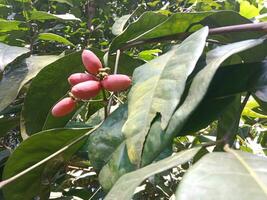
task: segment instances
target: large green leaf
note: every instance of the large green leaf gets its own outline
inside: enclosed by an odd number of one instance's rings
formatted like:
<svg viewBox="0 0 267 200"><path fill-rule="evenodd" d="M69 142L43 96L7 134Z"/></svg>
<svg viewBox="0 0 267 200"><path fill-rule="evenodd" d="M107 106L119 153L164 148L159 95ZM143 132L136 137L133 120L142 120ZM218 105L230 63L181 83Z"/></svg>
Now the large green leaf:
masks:
<svg viewBox="0 0 267 200"><path fill-rule="evenodd" d="M176 107L179 103L185 87L186 81L188 77L194 69L197 62L202 53L208 33L208 28L204 28L189 36L181 45L173 47L173 49L167 53L136 69L133 76L133 86L128 97L128 108L129 112L127 121L123 127L123 133L128 140L126 141L129 157L132 162L138 164L139 164L144 142L151 123L158 112L161 116L161 125L163 129L165 129Z"/></svg>
<svg viewBox="0 0 267 200"><path fill-rule="evenodd" d="M112 188L105 198L105 200L113 200L119 197L124 200L130 200L133 195L135 190L142 182L143 181L153 175L159 173L176 166L179 165L183 164L187 162L193 158L199 150L201 148L196 148L192 149L189 149L175 154L169 157L162 160L130 173L126 174L120 178Z"/></svg>
<svg viewBox="0 0 267 200"><path fill-rule="evenodd" d="M256 46L263 43L265 39L260 37L260 39L248 40L230 44L219 47L211 51L207 55L207 64L194 78L190 87L187 95L183 103L174 113L166 130L165 131L161 130L156 122L154 125L153 123L148 135L146 144L150 145L145 145L144 150L143 159L145 159L148 163L153 161L158 154L160 152L169 144L175 136L180 135L183 127L190 116L200 103L205 95L207 91L211 81L215 73L219 67L222 62L229 57L234 54ZM149 141L155 141L155 138L161 138L161 140L154 144Z"/></svg>
<svg viewBox="0 0 267 200"><path fill-rule="evenodd" d="M180 183L175 197L180 200L197 199L203 199L207 200L216 199L220 200L225 199L234 200L235 199L249 200L253 199L262 200L267 198L267 171L266 173L267 159L264 157L260 157L252 154L239 151L233 151L233 153L211 153L205 156L188 170Z"/></svg>
<svg viewBox="0 0 267 200"><path fill-rule="evenodd" d="M36 76L41 69L42 69L59 58L59 56L31 56L23 61L22 63L16 63L8 72L4 74L2 79L0 82L0 111L7 107L16 97L23 85Z"/></svg>
<svg viewBox="0 0 267 200"><path fill-rule="evenodd" d="M222 113L235 99L235 94L249 90L254 86L250 81L254 82L261 75L262 67L261 63L257 63L253 64L243 64L228 66L226 66L219 68L214 77L205 98L192 114L183 128L180 133L181 135L192 133L204 128L219 117ZM120 176L135 169L135 167L130 163L125 145L125 139L121 134L121 127L127 118L122 119L121 117L126 115L127 109L120 108L110 115L99 130L89 138L89 154L90 160L96 169L101 169L99 176L99 180L105 189L110 189ZM163 140L164 140L164 134L158 134L157 137L150 137L146 142L146 146L150 145L155 146ZM147 151L150 151L150 148L144 148L142 164L144 166L151 163L151 157L147 157ZM153 122L152 130L149 131L161 130L160 123L158 119ZM154 151L153 154L155 159L159 153L163 150L159 148L158 152ZM236 82L237 78L240 82ZM263 81L262 84L266 84Z"/></svg>
<svg viewBox="0 0 267 200"><path fill-rule="evenodd" d="M69 144L76 139L80 137L89 131L88 129L56 129L52 130L41 132L29 138L20 144L12 154L8 160L5 166L3 176L4 179L7 179L28 168L54 153L63 147ZM13 200L21 199L22 195L24 199L32 199L36 196L42 195L46 196L48 193L42 194L45 188L49 190L50 177L46 176L48 174L52 176L50 172L54 172L60 166L65 162L80 148L84 141L83 139L82 141L71 147L66 151L56 158L51 161L54 165L55 169L51 168L51 163L49 164L46 163L36 168L30 172L19 178L12 183L7 185L3 189L4 195L6 199Z"/></svg>
<svg viewBox="0 0 267 200"><path fill-rule="evenodd" d="M19 57L28 53L30 50L26 48L21 47L11 46L1 43L0 44L0 74L2 70L3 71L5 67ZM1 82L1 78L0 80Z"/></svg>
<svg viewBox="0 0 267 200"><path fill-rule="evenodd" d="M48 114L49 114L50 110L55 103L70 90L70 86L68 83L67 79L72 73L85 71L81 60L81 53L77 52L66 56L49 65L40 72L35 78L32 82L25 98L23 115L22 115L25 121L25 126L27 134L30 135L41 131L43 127Z"/></svg>
<svg viewBox="0 0 267 200"><path fill-rule="evenodd" d="M38 35L38 39L42 40L53 41L61 43L67 45L74 46L76 46L67 39L59 35L52 33L41 33Z"/></svg>

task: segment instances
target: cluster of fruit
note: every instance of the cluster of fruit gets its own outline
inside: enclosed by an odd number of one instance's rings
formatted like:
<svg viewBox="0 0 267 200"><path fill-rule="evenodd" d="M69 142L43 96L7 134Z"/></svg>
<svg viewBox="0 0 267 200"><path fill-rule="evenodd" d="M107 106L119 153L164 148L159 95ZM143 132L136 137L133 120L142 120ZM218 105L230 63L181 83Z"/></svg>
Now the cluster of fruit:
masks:
<svg viewBox="0 0 267 200"><path fill-rule="evenodd" d="M52 115L56 117L61 117L66 115L72 112L75 108L76 102L80 100L88 100L96 96L102 90L106 90L112 92L119 92L127 89L131 84L131 79L127 75L117 74L113 75L109 75L107 72L108 69L102 67L102 64L98 57L90 50L84 50L82 53L82 60L87 72L83 73L76 73L69 76L68 81L71 86L72 86L71 91L69 97L64 98L55 105L52 109Z"/></svg>

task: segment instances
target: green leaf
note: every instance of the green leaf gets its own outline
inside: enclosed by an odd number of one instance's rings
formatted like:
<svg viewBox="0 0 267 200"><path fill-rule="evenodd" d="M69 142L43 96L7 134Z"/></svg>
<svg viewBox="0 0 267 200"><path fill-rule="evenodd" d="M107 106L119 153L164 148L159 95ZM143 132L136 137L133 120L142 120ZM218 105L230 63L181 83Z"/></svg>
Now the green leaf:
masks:
<svg viewBox="0 0 267 200"><path fill-rule="evenodd" d="M217 128L217 136L216 141L224 139L229 145L233 144L239 129L239 123L241 115L241 95L236 95L232 102L226 107L222 114L219 118ZM215 150L222 151L223 149L224 142L223 142L216 144Z"/></svg>
<svg viewBox="0 0 267 200"><path fill-rule="evenodd" d="M74 15L68 13L64 14L61 14L57 15L51 14L47 12L34 10L35 11L30 11L29 14L29 20L36 20L40 21L49 20L56 20L54 19L61 20L71 20L78 21L76 20L80 21L80 19L75 17Z"/></svg>
<svg viewBox="0 0 267 200"><path fill-rule="evenodd" d="M26 48L21 47L11 46L1 43L0 44L0 74L4 69L5 67L16 59L30 52L30 50ZM1 78L0 80L1 82Z"/></svg>
<svg viewBox="0 0 267 200"><path fill-rule="evenodd" d="M118 35L122 33L125 26L129 19L130 19L131 15L132 14L127 14L129 15L125 15L116 20L112 27L112 33L117 36Z"/></svg>
<svg viewBox="0 0 267 200"><path fill-rule="evenodd" d="M66 45L75 46L75 45L65 38L59 35L52 33L41 33L38 35L38 39L41 40L53 41L61 43Z"/></svg>
<svg viewBox="0 0 267 200"><path fill-rule="evenodd" d="M7 132L8 131L14 128L19 125L19 117L4 117L6 118L1 118L0 121L0 137L4 136Z"/></svg>
<svg viewBox="0 0 267 200"><path fill-rule="evenodd" d="M3 176L5 180L28 168L42 160L51 155L63 147L69 144L76 139L80 137L89 131L88 129L57 129L41 132L29 138L20 144L12 154L8 160L5 166ZM24 199L32 199L36 196L41 195L45 188L49 190L50 178L55 174L51 173L56 171L63 163L68 161L71 157L79 148L83 144L84 140L71 147L59 156L51 161L40 166L29 172L23 176L17 179L13 183L6 185L3 189L4 195L6 199L13 200L18 200L22 195ZM51 168L51 164L54 164L54 168L55 169Z"/></svg>
<svg viewBox="0 0 267 200"><path fill-rule="evenodd" d="M195 199L203 199L207 200L216 199L240 199L244 200L259 199L267 199L267 173L265 169L267 164L267 158L258 156L252 154L239 151L231 151L234 153L212 153L208 154L199 161L191 168L187 171L180 184L176 193L176 198L180 200Z"/></svg>
<svg viewBox="0 0 267 200"><path fill-rule="evenodd" d="M81 59L81 52L77 52L66 56L47 66L38 74L32 82L28 90L25 100L22 115L25 121L26 134L30 135L36 133L42 130L43 126L52 106L70 90L70 86L68 83L67 79L72 73L79 72L83 72L84 68Z"/></svg>
<svg viewBox="0 0 267 200"><path fill-rule="evenodd" d="M131 199L133 195L135 190L143 181L151 176L164 171L171 168L185 163L192 159L196 154L199 150L201 148L196 148L192 149L189 149L175 154L171 156L160 161L154 163L145 167L124 175L120 178L112 188L105 198L105 200L112 200L118 198L116 197L120 197L120 199L129 200Z"/></svg>
<svg viewBox="0 0 267 200"><path fill-rule="evenodd" d="M25 22L17 21L14 20L10 21L12 20L8 20L2 19L0 17L0 30L1 34L3 32L7 34L6 32L13 31L24 31L28 30L28 28Z"/></svg>
<svg viewBox="0 0 267 200"><path fill-rule="evenodd" d="M127 151L125 143L125 139L121 131L122 127L125 122L127 118L127 105L122 105L110 115L98 129L89 137L88 142L88 148L89 158L92 165L98 170L102 169L99 174L99 181L102 186L105 190L109 190L114 184L118 179L119 177L128 172L135 170L137 168L133 165L132 165L128 157Z"/></svg>
<svg viewBox="0 0 267 200"><path fill-rule="evenodd" d="M73 1L71 0L49 0L50 2L54 2L63 3L68 5L72 7L73 7Z"/></svg>
<svg viewBox="0 0 267 200"><path fill-rule="evenodd" d="M197 74L194 78L188 92L183 104L178 108L172 116L166 131L160 130L158 124L152 124L148 135L146 144L143 151L147 153L143 155L148 163L153 161L158 152L161 152L167 145L171 143L172 139L176 136L181 134L181 130L190 116L200 103L205 95L207 91L211 81L215 73L219 67L221 63L229 57L234 54L256 46L262 44L264 41L264 37L259 39L247 40L218 47L208 53L206 61L207 65L201 70ZM156 143L149 142L150 140L153 141L160 136L161 140Z"/></svg>
<svg viewBox="0 0 267 200"><path fill-rule="evenodd" d="M252 18L258 16L260 13L260 9L259 9L253 5L251 4L246 0L239 0L240 5L240 9L239 13L243 16L247 18Z"/></svg>
<svg viewBox="0 0 267 200"><path fill-rule="evenodd" d="M242 116L244 116L254 118L259 118L266 119L267 117L267 115L264 115L257 112L254 110L260 107L259 103L254 99L252 97L247 103L244 109L243 108Z"/></svg>
<svg viewBox="0 0 267 200"><path fill-rule="evenodd" d="M13 66L11 70L4 74L3 78L0 82L0 111L1 111L9 105L16 97L23 85L36 76L41 69L45 67L59 58L58 56L33 56L26 59L21 63L17 63Z"/></svg>
<svg viewBox="0 0 267 200"><path fill-rule="evenodd" d="M145 50L139 53L138 56L140 58L144 60L149 61L157 57L158 53L162 53L163 52L159 49L154 49L150 50Z"/></svg>
<svg viewBox="0 0 267 200"><path fill-rule="evenodd" d="M113 40L111 44L110 49L111 52L115 51L121 47L122 47L122 44L126 43L126 42L135 38L156 26L168 18L166 16L159 13L157 13L149 11L150 12L146 12L142 15L140 17L137 21L130 24L124 32Z"/></svg>
<svg viewBox="0 0 267 200"><path fill-rule="evenodd" d="M180 45L175 47L167 53L136 69L133 76L133 86L128 97L128 108L129 112L127 121L123 127L123 133L128 140L126 141L129 158L134 163L139 164L144 142L152 121L158 112L162 116L161 121L161 125L164 130L167 126L169 121L173 113L180 101L180 99L184 91L186 80L193 70L198 60L202 53L208 33L208 28L203 28L190 36Z"/></svg>
<svg viewBox="0 0 267 200"><path fill-rule="evenodd" d="M88 152L90 160L93 166L97 169L101 169L110 159L113 153L124 140L124 136L122 134L121 129L127 118L127 105L122 105L111 114L104 122L93 134L89 136L88 143Z"/></svg>

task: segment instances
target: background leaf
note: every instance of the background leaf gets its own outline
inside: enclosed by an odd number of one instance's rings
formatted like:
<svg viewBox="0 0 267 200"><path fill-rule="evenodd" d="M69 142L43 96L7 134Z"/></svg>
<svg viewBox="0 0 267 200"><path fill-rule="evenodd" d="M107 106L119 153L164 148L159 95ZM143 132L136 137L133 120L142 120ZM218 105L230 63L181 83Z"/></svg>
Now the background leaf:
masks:
<svg viewBox="0 0 267 200"><path fill-rule="evenodd" d="M1 43L0 44L0 72L4 70L6 66L12 62L19 57L28 53L29 53L30 50L26 48L21 47L11 46ZM1 82L1 78L0 80Z"/></svg>
<svg viewBox="0 0 267 200"><path fill-rule="evenodd" d="M75 46L75 45L65 38L59 35L52 33L41 33L38 35L38 39L42 40L53 41L61 43L66 45Z"/></svg>
<svg viewBox="0 0 267 200"><path fill-rule="evenodd" d="M130 15L125 15L116 20L112 27L112 32L114 35L118 35L122 33L124 28L124 27L129 19L130 19L131 15L129 14Z"/></svg>
<svg viewBox="0 0 267 200"><path fill-rule="evenodd" d="M180 200L189 199L203 199L207 200L216 198L217 199L241 199L245 200L256 199L266 199L267 195L267 172L264 170L267 164L267 159L263 157L257 156L252 154L239 151L235 151L235 153L238 157L229 153L210 153L204 157L188 170L180 184L176 193L176 198ZM262 183L265 189L260 187L258 183Z"/></svg>

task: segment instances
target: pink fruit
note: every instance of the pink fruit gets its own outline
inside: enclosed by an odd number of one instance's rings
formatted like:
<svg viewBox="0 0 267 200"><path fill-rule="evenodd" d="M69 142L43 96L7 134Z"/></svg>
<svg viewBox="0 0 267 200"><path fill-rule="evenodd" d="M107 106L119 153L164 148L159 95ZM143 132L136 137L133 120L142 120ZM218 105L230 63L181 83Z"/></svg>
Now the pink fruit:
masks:
<svg viewBox="0 0 267 200"><path fill-rule="evenodd" d="M61 117L66 115L70 113L74 110L76 102L75 104L75 102L71 97L67 97L61 100L55 105L54 106L52 109L52 115L55 117Z"/></svg>
<svg viewBox="0 0 267 200"><path fill-rule="evenodd" d="M82 73L75 73L71 75L70 75L68 79L68 82L71 83L69 84L73 86L79 83L91 80L97 80L97 78L90 74Z"/></svg>
<svg viewBox="0 0 267 200"><path fill-rule="evenodd" d="M109 75L102 81L101 82L102 85L106 90L114 92L117 92L125 90L130 87L131 83L131 79L126 75L116 74L118 75Z"/></svg>
<svg viewBox="0 0 267 200"><path fill-rule="evenodd" d="M96 96L99 92L101 90L101 86L100 82L91 80L90 81L86 81L78 84L72 87L71 92L75 97L80 99L87 100L91 98Z"/></svg>
<svg viewBox="0 0 267 200"><path fill-rule="evenodd" d="M102 64L98 57L91 51L89 50L83 50L82 55L82 60L85 67L89 73L96 75L99 71L100 68L102 68Z"/></svg>

